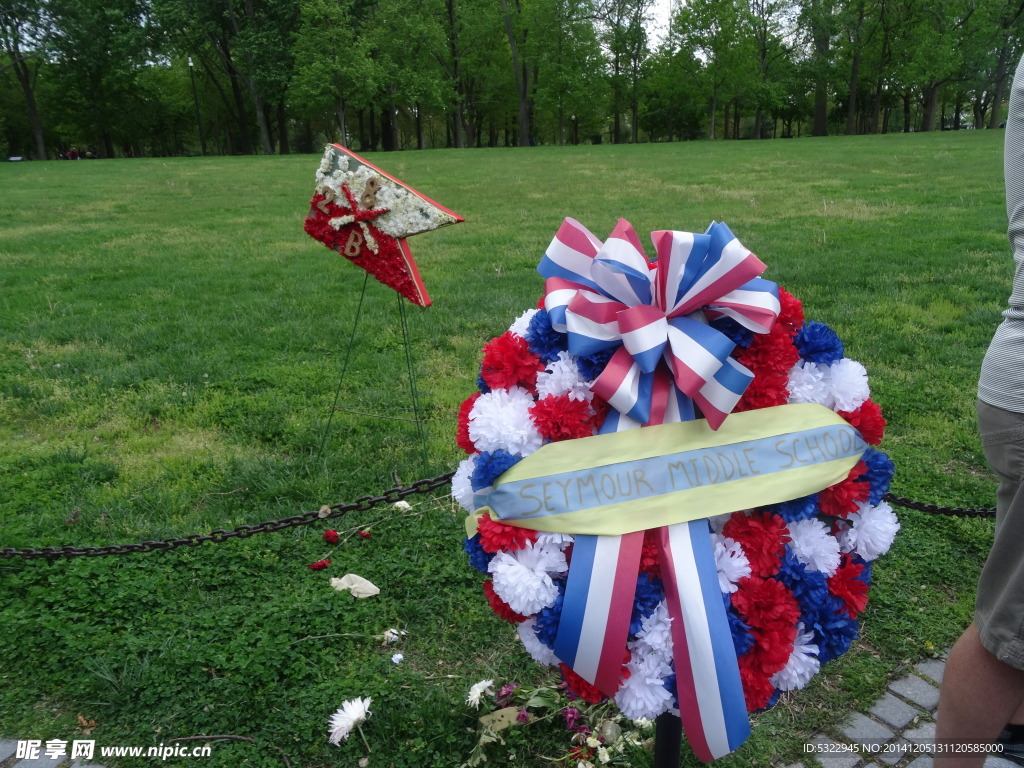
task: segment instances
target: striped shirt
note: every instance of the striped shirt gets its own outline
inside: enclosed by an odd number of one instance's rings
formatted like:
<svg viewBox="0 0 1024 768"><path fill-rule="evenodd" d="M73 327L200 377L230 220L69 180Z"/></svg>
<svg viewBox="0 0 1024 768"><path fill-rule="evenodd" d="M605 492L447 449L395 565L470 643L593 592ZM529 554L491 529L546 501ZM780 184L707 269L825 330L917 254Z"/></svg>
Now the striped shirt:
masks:
<svg viewBox="0 0 1024 768"><path fill-rule="evenodd" d="M1003 313L1003 320L996 330L983 362L978 390L979 399L998 408L1024 414L1024 57L1018 65L1012 87L1005 133L1004 165L1007 211L1009 222L1008 234L1016 266L1008 308Z"/></svg>

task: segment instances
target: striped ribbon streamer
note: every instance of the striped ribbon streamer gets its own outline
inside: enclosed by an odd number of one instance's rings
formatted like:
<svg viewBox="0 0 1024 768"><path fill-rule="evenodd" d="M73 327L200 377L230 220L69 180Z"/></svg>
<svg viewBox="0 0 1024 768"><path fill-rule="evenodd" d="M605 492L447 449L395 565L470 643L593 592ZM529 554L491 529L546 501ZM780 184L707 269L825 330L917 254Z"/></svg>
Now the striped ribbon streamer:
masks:
<svg viewBox="0 0 1024 768"><path fill-rule="evenodd" d="M672 621L673 650L680 715L688 739L697 756L707 763L739 747L750 731L733 642L722 598L707 517L811 494L844 479L867 448L856 429L828 408L815 404L794 404L734 414L718 431L703 420L686 420L634 429L631 423L619 421L622 431L545 445L506 471L488 491L478 495L478 515L490 512L507 524L576 535L554 650L556 656L605 694L612 697L620 686L645 530L656 530L666 601ZM475 518L468 518L467 534L475 532Z"/></svg>

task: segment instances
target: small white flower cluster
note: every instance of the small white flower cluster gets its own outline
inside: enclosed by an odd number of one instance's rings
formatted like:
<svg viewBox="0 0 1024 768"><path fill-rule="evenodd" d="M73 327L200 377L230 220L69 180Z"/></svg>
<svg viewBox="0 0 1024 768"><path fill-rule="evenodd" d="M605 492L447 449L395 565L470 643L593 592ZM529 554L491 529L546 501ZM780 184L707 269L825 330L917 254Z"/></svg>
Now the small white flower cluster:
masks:
<svg viewBox="0 0 1024 768"><path fill-rule="evenodd" d="M387 211L373 220L373 225L385 233L397 239L434 229L447 224L455 223L458 219L436 206L427 203L407 188L369 166L363 164L328 145L316 175L316 192L327 196L341 205L348 207L346 197L341 188L343 183L357 199L361 199L370 180L374 179L377 186L373 209L383 208Z"/></svg>

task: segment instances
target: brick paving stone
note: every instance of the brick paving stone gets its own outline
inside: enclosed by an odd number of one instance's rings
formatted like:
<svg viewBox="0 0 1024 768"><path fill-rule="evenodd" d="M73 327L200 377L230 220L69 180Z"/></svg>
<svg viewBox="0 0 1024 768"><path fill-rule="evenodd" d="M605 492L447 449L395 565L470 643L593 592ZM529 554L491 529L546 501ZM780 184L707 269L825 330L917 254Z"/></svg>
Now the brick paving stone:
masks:
<svg viewBox="0 0 1024 768"><path fill-rule="evenodd" d="M17 753L17 740L10 740L4 739L0 741L0 762L1 762Z"/></svg>
<svg viewBox="0 0 1024 768"><path fill-rule="evenodd" d="M932 760L931 756L925 755L921 755L913 760L906 768L932 768Z"/></svg>
<svg viewBox="0 0 1024 768"><path fill-rule="evenodd" d="M930 679L936 683L941 684L945 666L945 662L937 659L930 659L918 664L915 669L918 673Z"/></svg>
<svg viewBox="0 0 1024 768"><path fill-rule="evenodd" d="M925 722L912 729L904 730L903 737L916 744L929 744L934 742L935 734L935 722Z"/></svg>
<svg viewBox="0 0 1024 768"><path fill-rule="evenodd" d="M1013 762L1002 757L991 755L985 760L984 768L1020 768L1019 764Z"/></svg>
<svg viewBox="0 0 1024 768"><path fill-rule="evenodd" d="M860 713L855 713L846 721L840 729L851 743L871 748L870 751L878 751L872 748L885 743L894 738L894 733L885 726Z"/></svg>
<svg viewBox="0 0 1024 768"><path fill-rule="evenodd" d="M818 763L824 768L855 768L860 762L861 757L857 752L843 751L847 745L839 745L827 736L820 734L813 739L811 743L815 745L821 745L824 749L819 752L811 752Z"/></svg>
<svg viewBox="0 0 1024 768"><path fill-rule="evenodd" d="M905 739L900 739L893 744L894 748L889 751L885 751L875 756L880 761L887 765L894 765L900 761L904 756L908 754L909 743Z"/></svg>
<svg viewBox="0 0 1024 768"><path fill-rule="evenodd" d="M868 713L897 729L901 729L905 727L919 714L918 710L892 694L888 692L872 706Z"/></svg>
<svg viewBox="0 0 1024 768"><path fill-rule="evenodd" d="M933 712L938 706L939 689L930 683L915 675L909 675L893 682L889 686L889 690L911 701L921 707Z"/></svg>

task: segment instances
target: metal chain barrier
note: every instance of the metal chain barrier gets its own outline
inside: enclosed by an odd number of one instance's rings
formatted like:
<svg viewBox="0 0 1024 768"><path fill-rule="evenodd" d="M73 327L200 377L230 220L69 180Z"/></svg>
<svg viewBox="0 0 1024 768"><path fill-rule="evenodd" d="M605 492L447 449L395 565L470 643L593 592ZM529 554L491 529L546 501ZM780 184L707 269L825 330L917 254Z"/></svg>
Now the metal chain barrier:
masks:
<svg viewBox="0 0 1024 768"><path fill-rule="evenodd" d="M350 503L326 506L319 510L253 525L242 525L231 530L217 529L206 535L194 534L155 541L95 547L75 547L71 546L18 549L10 548L0 549L0 559L20 558L24 560L40 559L55 560L63 558L112 556L175 549L183 546L196 547L207 542L219 543L235 538L243 539L259 534L312 524L320 520L341 517L350 512L367 511L381 504L393 504L410 496L427 493L450 484L454 471L433 478L420 480L409 486L392 488L377 496L364 496ZM942 507L934 504L913 501L887 493L883 498L886 502L899 507L940 515L960 517L993 517L996 509Z"/></svg>
<svg viewBox="0 0 1024 768"><path fill-rule="evenodd" d="M364 496L348 504L337 504L323 507L319 510L253 525L242 525L231 530L217 529L206 535L194 534L186 536L128 544L81 548L72 546L33 548L19 550L11 548L0 549L0 559L20 558L25 560L36 559L56 560L62 558L112 556L175 549L182 546L195 547L207 542L219 543L235 538L243 539L259 534L312 524L321 520L341 517L350 512L367 511L381 504L393 504L413 495L424 494L449 484L455 473L451 472L437 477L418 481L409 486L392 488L377 496Z"/></svg>
<svg viewBox="0 0 1024 768"><path fill-rule="evenodd" d="M961 517L991 517L996 515L996 508L969 508L945 507L929 503L914 501L901 497L897 497L890 493L886 493L882 499L895 506L939 515Z"/></svg>

